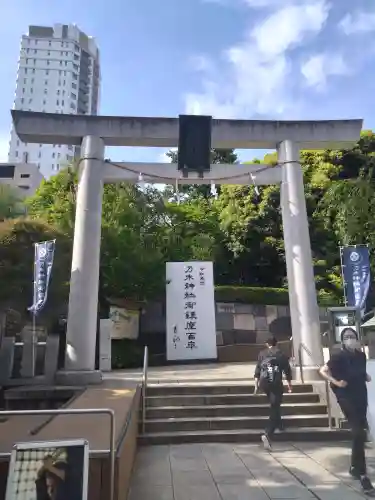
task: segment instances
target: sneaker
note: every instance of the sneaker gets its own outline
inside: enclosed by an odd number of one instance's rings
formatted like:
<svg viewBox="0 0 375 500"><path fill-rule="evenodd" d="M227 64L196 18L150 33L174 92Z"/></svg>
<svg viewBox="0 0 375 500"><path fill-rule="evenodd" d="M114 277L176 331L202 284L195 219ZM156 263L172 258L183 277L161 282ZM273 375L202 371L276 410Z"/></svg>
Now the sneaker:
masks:
<svg viewBox="0 0 375 500"><path fill-rule="evenodd" d="M360 480L361 476L360 475L356 470L355 468L351 466L349 470L349 473L352 477L353 478L357 480Z"/></svg>
<svg viewBox="0 0 375 500"><path fill-rule="evenodd" d="M375 489L372 484L370 480L367 476L363 476L360 478L360 482L363 492L366 494L371 494L371 495L375 494Z"/></svg>
<svg viewBox="0 0 375 500"><path fill-rule="evenodd" d="M267 450L271 450L272 447L271 442L267 434L263 434L261 437L262 443L263 441L264 449Z"/></svg>

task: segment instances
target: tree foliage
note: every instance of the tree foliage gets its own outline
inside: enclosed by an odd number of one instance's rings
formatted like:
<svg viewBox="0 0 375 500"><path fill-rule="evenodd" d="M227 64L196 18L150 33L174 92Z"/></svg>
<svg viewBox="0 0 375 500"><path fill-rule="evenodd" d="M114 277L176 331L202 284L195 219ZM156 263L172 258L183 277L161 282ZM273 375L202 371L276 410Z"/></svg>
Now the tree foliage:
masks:
<svg viewBox="0 0 375 500"><path fill-rule="evenodd" d="M103 296L145 300L163 296L165 289L165 263L169 261L213 260L217 285L286 288L286 276L282 222L280 210L280 190L278 186L260 186L257 193L253 186L223 185L217 197L211 196L211 185L195 185L182 188L183 196L178 204L173 186L166 186L163 191L149 187L144 189L127 184L105 185L103 198L101 260L101 292ZM375 135L366 130L354 148L343 151L302 151L301 156L305 186L305 192L317 288L321 297L336 297L338 303L342 296L339 253L339 244L369 244L372 250L375 243L374 167ZM66 170L42 184L37 193L27 203L30 217L45 224L65 237L71 247L76 198L76 177L73 170ZM212 150L212 163L233 163L239 160L233 150L222 151ZM277 164L276 155L272 153L256 163ZM168 153L170 160L177 163L177 152Z"/></svg>

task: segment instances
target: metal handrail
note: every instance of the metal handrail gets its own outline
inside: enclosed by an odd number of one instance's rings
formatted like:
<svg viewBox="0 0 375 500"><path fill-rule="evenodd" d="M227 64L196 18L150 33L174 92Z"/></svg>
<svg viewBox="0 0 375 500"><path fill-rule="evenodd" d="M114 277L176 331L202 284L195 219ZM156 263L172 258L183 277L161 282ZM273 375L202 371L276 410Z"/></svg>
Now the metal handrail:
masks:
<svg viewBox="0 0 375 500"><path fill-rule="evenodd" d="M143 373L142 380L142 433L145 434L146 411L146 394L147 390L148 372L148 346L145 346L144 353Z"/></svg>
<svg viewBox="0 0 375 500"><path fill-rule="evenodd" d="M298 361L300 373L300 378L303 385L305 383L304 379L303 368L302 355L302 351L306 351L305 352L313 362L315 366L316 366L319 370L322 366L314 361L312 352L302 343L300 343L298 349ZM327 380L325 380L326 399L327 403L327 410L328 414L329 428L332 429L332 409L331 402L330 389L329 384Z"/></svg>
<svg viewBox="0 0 375 500"><path fill-rule="evenodd" d="M75 409L63 408L65 409L43 410L29 410L7 411L0 411L0 417L23 416L48 416L71 415L78 415L99 414L108 415L110 418L110 447L109 451L110 457L110 489L109 500L114 500L115 463L115 415L113 409Z"/></svg>

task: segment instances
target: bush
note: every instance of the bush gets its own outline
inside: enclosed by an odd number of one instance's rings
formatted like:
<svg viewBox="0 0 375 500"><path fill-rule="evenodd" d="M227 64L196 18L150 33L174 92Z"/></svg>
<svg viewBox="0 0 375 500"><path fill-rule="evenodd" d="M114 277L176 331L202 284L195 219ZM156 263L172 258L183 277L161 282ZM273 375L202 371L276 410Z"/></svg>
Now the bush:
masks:
<svg viewBox="0 0 375 500"><path fill-rule="evenodd" d="M289 305L289 297L288 290L283 288L270 288L252 287L230 286L215 286L215 300L218 302L245 303L259 305ZM336 297L328 292L323 290L318 292L318 301L321 306L327 306L338 305L338 301Z"/></svg>
<svg viewBox="0 0 375 500"><path fill-rule="evenodd" d="M111 361L112 369L138 368L143 366L143 347L138 345L135 340L125 339L119 339L117 340L112 340L111 345L112 350L111 355Z"/></svg>

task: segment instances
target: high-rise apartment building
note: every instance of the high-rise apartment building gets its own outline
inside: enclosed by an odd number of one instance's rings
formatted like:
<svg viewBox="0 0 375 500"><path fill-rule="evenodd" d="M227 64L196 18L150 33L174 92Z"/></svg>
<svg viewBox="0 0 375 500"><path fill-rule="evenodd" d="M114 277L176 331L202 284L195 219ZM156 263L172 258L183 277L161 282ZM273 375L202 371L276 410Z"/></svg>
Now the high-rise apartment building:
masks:
<svg viewBox="0 0 375 500"><path fill-rule="evenodd" d="M99 101L100 73L99 52L94 39L86 35L74 25L57 24L52 27L36 26L29 26L29 33L22 37L14 105L14 109L40 112L74 114L97 114ZM53 175L79 155L79 148L65 145L50 145L21 143L12 127L9 152L9 162L36 163L45 178Z"/></svg>

